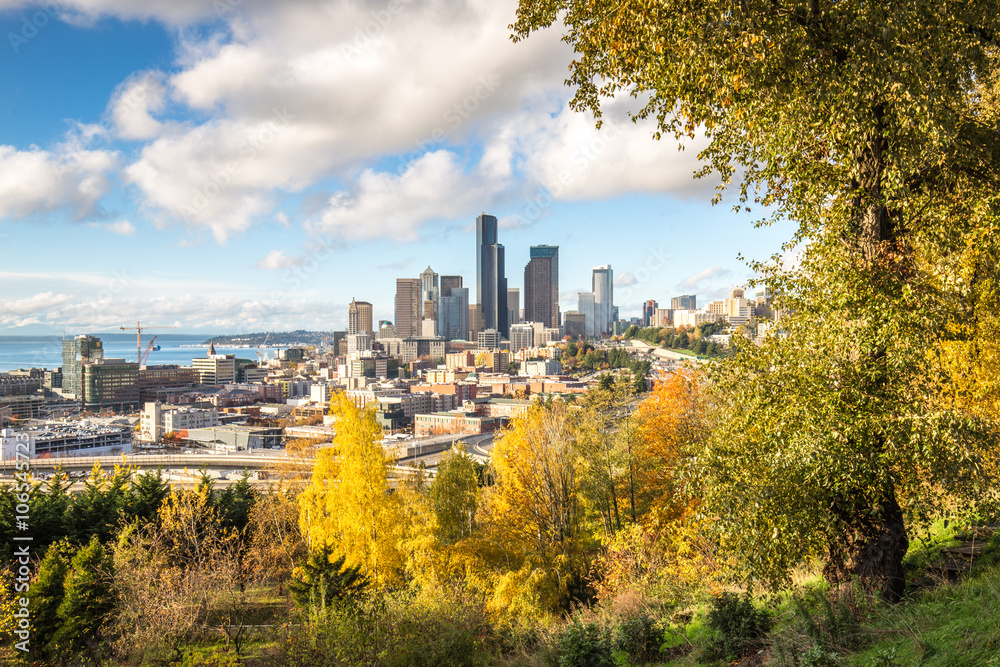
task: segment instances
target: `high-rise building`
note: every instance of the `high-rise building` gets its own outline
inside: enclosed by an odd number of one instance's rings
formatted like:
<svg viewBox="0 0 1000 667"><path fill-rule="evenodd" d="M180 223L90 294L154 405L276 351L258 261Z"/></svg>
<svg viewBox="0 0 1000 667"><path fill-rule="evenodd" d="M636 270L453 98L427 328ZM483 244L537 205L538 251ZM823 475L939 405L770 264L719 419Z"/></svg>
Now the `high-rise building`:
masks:
<svg viewBox="0 0 1000 667"><path fill-rule="evenodd" d="M436 312L439 298L438 275L429 265L420 275L421 287L422 311L422 319L427 320L427 319L436 320L437 316Z"/></svg>
<svg viewBox="0 0 1000 667"><path fill-rule="evenodd" d="M584 314L577 311L569 311L564 314L564 324L565 334L573 339L587 336L586 330L587 320Z"/></svg>
<svg viewBox="0 0 1000 667"><path fill-rule="evenodd" d="M83 365L89 363L103 359L103 346L101 340L95 336L81 335L72 339L62 340L63 374L62 389L82 399L83 383Z"/></svg>
<svg viewBox="0 0 1000 667"><path fill-rule="evenodd" d="M501 335L496 329L489 328L479 332L477 339L479 348L485 350L494 350L500 348Z"/></svg>
<svg viewBox="0 0 1000 667"><path fill-rule="evenodd" d="M231 384L237 382L237 364L235 355L215 354L214 347L210 347L209 354L202 358L196 358L192 360L192 366L198 371L200 384L217 385Z"/></svg>
<svg viewBox="0 0 1000 667"><path fill-rule="evenodd" d="M477 303L482 314L482 328L487 329L495 329L505 338L508 332L507 283L505 275L504 246L498 243L498 222L496 217L484 213L477 217L476 225L477 243Z"/></svg>
<svg viewBox="0 0 1000 667"><path fill-rule="evenodd" d="M610 265L602 265L593 269L592 276L592 289L595 301L594 310L594 335L600 336L611 332L612 328L611 323L613 319L613 272Z"/></svg>
<svg viewBox="0 0 1000 667"><path fill-rule="evenodd" d="M520 292L519 288L507 288L507 295L508 321L508 327L512 325L520 322Z"/></svg>
<svg viewBox="0 0 1000 667"><path fill-rule="evenodd" d="M482 331L483 327L482 323L483 319L481 308L476 304L470 304L468 310L468 319L469 331L468 340L473 341L477 340L478 333Z"/></svg>
<svg viewBox="0 0 1000 667"><path fill-rule="evenodd" d="M596 300L593 292L582 292L578 294L578 312L585 317L585 324L584 335L587 337L592 337L596 335L596 323L595 319L596 305Z"/></svg>
<svg viewBox="0 0 1000 667"><path fill-rule="evenodd" d="M122 359L102 359L92 359L82 367L82 401L85 409L94 411L109 410L121 412L137 409L139 405L139 385L138 381L139 367L138 363L130 363Z"/></svg>
<svg viewBox="0 0 1000 667"><path fill-rule="evenodd" d="M525 268L524 277L524 320L528 322L541 322L547 327L559 327L559 291L558 246L541 245L530 247L530 259Z"/></svg>
<svg viewBox="0 0 1000 667"><path fill-rule="evenodd" d="M652 324L655 312L658 307L658 303L654 300L648 300L643 304L642 319L642 327L649 327L654 325Z"/></svg>
<svg viewBox="0 0 1000 667"><path fill-rule="evenodd" d="M673 297L671 301L671 310L697 310L696 301L696 295L682 295L678 297Z"/></svg>
<svg viewBox="0 0 1000 667"><path fill-rule="evenodd" d="M353 299L348 308L348 335L363 333L374 334L373 325L373 307L371 303L363 301L359 302Z"/></svg>
<svg viewBox="0 0 1000 667"><path fill-rule="evenodd" d="M462 276L441 276L440 283L440 294L438 302L437 334L447 340L466 339L469 335L469 297L468 288L462 287Z"/></svg>
<svg viewBox="0 0 1000 667"><path fill-rule="evenodd" d="M422 284L420 279L399 278L396 282L395 311L395 321L396 335L400 338L420 335L421 329Z"/></svg>
<svg viewBox="0 0 1000 667"><path fill-rule="evenodd" d="M523 323L525 324L514 324L510 326L509 348L512 353L522 349L526 349L534 347L534 324Z"/></svg>

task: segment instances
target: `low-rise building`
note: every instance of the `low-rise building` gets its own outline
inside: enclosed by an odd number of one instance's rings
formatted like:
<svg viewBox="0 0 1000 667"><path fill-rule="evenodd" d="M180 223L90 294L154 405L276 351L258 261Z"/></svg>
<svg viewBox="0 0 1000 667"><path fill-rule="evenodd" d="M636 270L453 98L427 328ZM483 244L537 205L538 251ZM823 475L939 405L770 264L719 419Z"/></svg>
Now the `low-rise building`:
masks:
<svg viewBox="0 0 1000 667"><path fill-rule="evenodd" d="M140 422L139 439L148 442L155 442L168 433L177 433L186 430L215 426L219 424L218 413L216 409L201 409L185 406L164 405L158 402L147 402L140 415Z"/></svg>
<svg viewBox="0 0 1000 667"><path fill-rule="evenodd" d="M418 414L414 419L414 434L418 436L426 436L446 434L452 434L469 435L495 432L503 426L503 420L498 417L487 417L479 416L473 412L466 412L462 410L445 411L428 414Z"/></svg>

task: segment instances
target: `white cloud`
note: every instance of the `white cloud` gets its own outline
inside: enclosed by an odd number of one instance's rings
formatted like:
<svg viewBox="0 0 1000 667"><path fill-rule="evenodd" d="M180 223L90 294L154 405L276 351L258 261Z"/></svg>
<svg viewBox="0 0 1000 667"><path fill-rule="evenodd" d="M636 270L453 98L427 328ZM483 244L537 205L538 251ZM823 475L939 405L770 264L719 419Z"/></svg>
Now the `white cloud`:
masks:
<svg viewBox="0 0 1000 667"><path fill-rule="evenodd" d="M283 251L279 250L273 250L255 264L256 268L267 270L274 270L292 267L301 264L301 258L285 256Z"/></svg>
<svg viewBox="0 0 1000 667"><path fill-rule="evenodd" d="M630 272L622 272L614 279L614 287L628 287L636 284L637 280Z"/></svg>
<svg viewBox="0 0 1000 667"><path fill-rule="evenodd" d="M35 146L23 151L10 146L0 145L0 218L25 218L35 214L68 209L78 219L86 216L111 188L108 174L118 167L118 153L105 150L89 150L83 147L81 138L75 135L52 151L41 149Z"/></svg>
<svg viewBox="0 0 1000 667"><path fill-rule="evenodd" d="M715 279L727 277L732 275L732 271L721 266L713 266L705 269L680 281L679 286L684 289L695 290L704 283Z"/></svg>
<svg viewBox="0 0 1000 667"><path fill-rule="evenodd" d="M157 136L162 130L162 124L150 114L163 111L167 91L160 72L141 72L131 77L116 90L109 105L112 119L119 137L130 140L145 140Z"/></svg>
<svg viewBox="0 0 1000 667"><path fill-rule="evenodd" d="M67 301L70 297L64 294L56 294L50 290L23 299L7 301L0 301L0 322L9 323L20 320L24 316L46 311Z"/></svg>
<svg viewBox="0 0 1000 667"><path fill-rule="evenodd" d="M442 150L426 154L406 167L400 175L366 169L359 177L355 188L350 192L340 192L333 195L319 218L310 225L310 231L351 239L386 237L401 240L413 240L418 237L420 227L426 222L440 218L456 218L489 203L497 190L503 187L502 181L496 177L497 165L484 160L475 174L469 175L464 172L455 154Z"/></svg>
<svg viewBox="0 0 1000 667"><path fill-rule="evenodd" d="M108 223L90 223L91 226L105 229L116 234L127 236L131 236L137 233L137 229L129 220L119 220L119 221Z"/></svg>

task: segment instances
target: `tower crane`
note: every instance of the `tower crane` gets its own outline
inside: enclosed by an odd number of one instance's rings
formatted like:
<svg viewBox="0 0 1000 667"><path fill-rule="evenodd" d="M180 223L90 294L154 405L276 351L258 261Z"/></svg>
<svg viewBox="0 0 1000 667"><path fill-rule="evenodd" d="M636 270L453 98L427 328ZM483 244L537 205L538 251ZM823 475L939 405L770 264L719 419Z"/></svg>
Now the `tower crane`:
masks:
<svg viewBox="0 0 1000 667"><path fill-rule="evenodd" d="M150 340L142 356L140 363L140 368L145 367L149 355L152 350L159 350L160 346L158 345L154 347L155 340L158 338L154 335Z"/></svg>
<svg viewBox="0 0 1000 667"><path fill-rule="evenodd" d="M176 328L176 325L159 325L142 327L140 322L137 321L136 327L131 327L121 326L120 329L124 331L136 330L137 336L137 362L141 367L142 361L141 334L143 330L157 329Z"/></svg>

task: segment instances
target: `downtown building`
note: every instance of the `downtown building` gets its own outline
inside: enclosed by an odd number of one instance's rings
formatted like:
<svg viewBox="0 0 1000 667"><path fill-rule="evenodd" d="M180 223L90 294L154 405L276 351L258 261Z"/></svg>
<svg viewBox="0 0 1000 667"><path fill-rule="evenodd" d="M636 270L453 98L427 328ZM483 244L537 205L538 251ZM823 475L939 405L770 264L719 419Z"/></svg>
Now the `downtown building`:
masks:
<svg viewBox="0 0 1000 667"><path fill-rule="evenodd" d="M478 323L482 330L495 329L501 336L506 337L509 331L504 246L498 243L498 222L496 217L485 213L478 216L476 221L477 265L477 307L482 316L482 321Z"/></svg>
<svg viewBox="0 0 1000 667"><path fill-rule="evenodd" d="M452 276L441 276L437 309L437 335L447 340L465 340L469 335L469 290L463 286L462 276L456 275Z"/></svg>
<svg viewBox="0 0 1000 667"><path fill-rule="evenodd" d="M541 245L530 247L530 259L524 270L524 322L540 322L551 329L560 325L559 311L559 283L558 246Z"/></svg>
<svg viewBox="0 0 1000 667"><path fill-rule="evenodd" d="M612 333L612 322L616 319L613 301L613 272L610 264L593 268L592 277L592 290L594 297L594 335L599 336Z"/></svg>
<svg viewBox="0 0 1000 667"><path fill-rule="evenodd" d="M371 303L363 301L359 302L352 298L348 308L348 335L363 333L373 334L376 333L373 327L373 307Z"/></svg>

